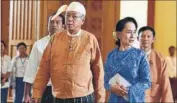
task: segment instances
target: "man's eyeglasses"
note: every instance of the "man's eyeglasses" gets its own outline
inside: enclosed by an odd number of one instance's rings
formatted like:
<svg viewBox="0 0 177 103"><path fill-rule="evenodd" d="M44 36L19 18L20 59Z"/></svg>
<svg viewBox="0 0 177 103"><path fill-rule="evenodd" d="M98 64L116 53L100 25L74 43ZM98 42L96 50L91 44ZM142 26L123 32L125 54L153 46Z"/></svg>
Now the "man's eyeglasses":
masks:
<svg viewBox="0 0 177 103"><path fill-rule="evenodd" d="M75 20L82 18L81 19L85 16L81 15L67 15L66 13L66 19L69 19L71 17Z"/></svg>

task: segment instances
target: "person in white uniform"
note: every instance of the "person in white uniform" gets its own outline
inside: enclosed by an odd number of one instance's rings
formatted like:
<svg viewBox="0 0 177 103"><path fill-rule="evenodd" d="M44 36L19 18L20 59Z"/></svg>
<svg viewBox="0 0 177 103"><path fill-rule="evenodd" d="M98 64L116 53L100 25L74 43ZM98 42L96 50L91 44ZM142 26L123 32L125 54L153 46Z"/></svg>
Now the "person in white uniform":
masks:
<svg viewBox="0 0 177 103"><path fill-rule="evenodd" d="M60 32L64 30L64 22L65 24L64 16L60 14L59 13L57 17L56 14L57 13L50 15L48 21L48 35L39 40L34 43L31 53L29 57L29 61L27 67L23 81L26 82L25 85L24 98L24 102L30 102L31 100L31 94L30 96L31 87L34 81L36 75L37 69L40 63L41 59L41 58L46 47L52 35L56 33L56 32ZM49 82L43 94L43 96L41 102L44 103L52 103L53 99L51 87L51 83ZM54 19L53 17L54 15L55 17ZM52 21L51 19L52 18Z"/></svg>
<svg viewBox="0 0 177 103"><path fill-rule="evenodd" d="M23 79L27 65L28 61L28 56L26 52L27 48L27 45L23 42L21 42L17 44L17 52L18 52L17 56L13 57L11 64L12 66L11 84L11 85L15 91L13 92L15 92L14 95L15 93L14 103L22 103L23 96L24 92L24 88L25 82L24 84Z"/></svg>
<svg viewBox="0 0 177 103"><path fill-rule="evenodd" d="M0 55L1 59L1 72L0 70L1 76L1 85L0 83L1 87L1 103L7 103L7 97L9 85L9 76L12 71L11 66L11 60L10 56L6 55L6 45L4 41L1 41L1 57Z"/></svg>

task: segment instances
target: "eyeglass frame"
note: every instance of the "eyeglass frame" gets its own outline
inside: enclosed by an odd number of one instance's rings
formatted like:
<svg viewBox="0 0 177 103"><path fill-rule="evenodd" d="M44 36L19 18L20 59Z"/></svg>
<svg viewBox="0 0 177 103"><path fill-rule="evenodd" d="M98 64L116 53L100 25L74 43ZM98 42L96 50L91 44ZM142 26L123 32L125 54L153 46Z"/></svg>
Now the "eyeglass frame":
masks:
<svg viewBox="0 0 177 103"><path fill-rule="evenodd" d="M70 14L72 15L67 15L67 14L66 12L65 17L67 21L71 16L73 19L74 20L78 20L79 18L84 19L85 16L82 14L80 16L74 15Z"/></svg>

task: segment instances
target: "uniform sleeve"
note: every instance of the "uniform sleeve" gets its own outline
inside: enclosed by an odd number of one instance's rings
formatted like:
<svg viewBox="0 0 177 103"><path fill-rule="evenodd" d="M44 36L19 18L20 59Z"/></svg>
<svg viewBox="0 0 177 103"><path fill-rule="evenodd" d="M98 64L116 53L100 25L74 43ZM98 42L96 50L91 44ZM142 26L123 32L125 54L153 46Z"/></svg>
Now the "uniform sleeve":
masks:
<svg viewBox="0 0 177 103"><path fill-rule="evenodd" d="M33 88L33 92L32 97L35 98L41 98L44 90L50 78L50 72L49 74L50 64L50 55L51 45L50 42L44 51L39 67L35 78Z"/></svg>
<svg viewBox="0 0 177 103"><path fill-rule="evenodd" d="M141 57L139 66L139 70L138 73L139 77L135 84L130 87L128 91L129 102L131 103L136 102L144 102L145 94L145 90L149 88L150 88L151 84L150 72L150 68L148 63L147 58L146 58L144 53L141 53L140 55Z"/></svg>
<svg viewBox="0 0 177 103"><path fill-rule="evenodd" d="M11 61L11 65L10 63L11 66L10 67L12 68L10 69L13 75L14 75L14 72L16 68L16 57L14 57Z"/></svg>
<svg viewBox="0 0 177 103"><path fill-rule="evenodd" d="M16 71L15 73L16 69L16 57L14 57L11 62L11 68L12 72L11 70L10 81L10 85L14 87L15 87L15 78L16 76L15 75Z"/></svg>
<svg viewBox="0 0 177 103"><path fill-rule="evenodd" d="M12 72L12 67L11 62L11 58L9 56L7 66L7 70L8 72Z"/></svg>
<svg viewBox="0 0 177 103"><path fill-rule="evenodd" d="M173 99L171 87L169 80L169 78L167 68L167 64L166 60L163 60L161 67L162 67L163 72L162 72L161 87L162 93L161 93L162 95L161 98L162 96L161 101L162 102L174 102Z"/></svg>
<svg viewBox="0 0 177 103"><path fill-rule="evenodd" d="M36 74L37 69L39 64L38 57L39 59L37 47L37 43L35 43L32 49L31 53L29 57L29 59L25 73L23 81L26 82L27 82L32 84L34 81Z"/></svg>
<svg viewBox="0 0 177 103"><path fill-rule="evenodd" d="M105 96L104 81L104 72L102 60L100 49L98 45L98 43L95 37L93 40L92 55L91 64L91 68L93 75L94 87L96 102L105 102Z"/></svg>

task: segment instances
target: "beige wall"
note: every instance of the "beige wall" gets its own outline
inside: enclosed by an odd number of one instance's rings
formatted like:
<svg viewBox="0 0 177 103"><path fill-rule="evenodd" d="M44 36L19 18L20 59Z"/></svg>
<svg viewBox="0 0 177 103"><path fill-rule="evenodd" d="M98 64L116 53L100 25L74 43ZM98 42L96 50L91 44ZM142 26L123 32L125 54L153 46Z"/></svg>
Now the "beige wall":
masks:
<svg viewBox="0 0 177 103"><path fill-rule="evenodd" d="M154 25L156 32L156 40L154 46L155 49L160 52L166 56L168 55L168 47L172 45L176 46L176 1L156 1L155 4L155 25Z"/></svg>

